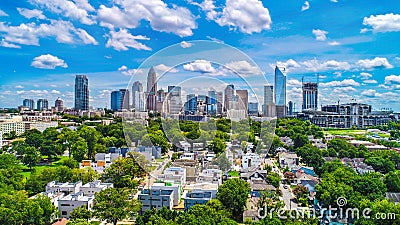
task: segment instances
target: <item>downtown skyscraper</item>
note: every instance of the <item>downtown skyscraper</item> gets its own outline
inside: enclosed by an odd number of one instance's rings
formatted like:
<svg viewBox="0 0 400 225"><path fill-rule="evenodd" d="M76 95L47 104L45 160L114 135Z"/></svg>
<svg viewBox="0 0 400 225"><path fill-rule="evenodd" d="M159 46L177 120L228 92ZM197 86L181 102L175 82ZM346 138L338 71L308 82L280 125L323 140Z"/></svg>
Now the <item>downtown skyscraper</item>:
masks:
<svg viewBox="0 0 400 225"><path fill-rule="evenodd" d="M145 109L145 97L142 83L138 81L137 81L133 83L132 88L132 102L133 108L137 111L144 111Z"/></svg>
<svg viewBox="0 0 400 225"><path fill-rule="evenodd" d="M286 103L286 71L284 67L280 67L276 66L275 71L275 98L276 112L276 116L279 118L284 118L286 115L287 108Z"/></svg>
<svg viewBox="0 0 400 225"><path fill-rule="evenodd" d="M75 104L74 108L77 112L78 111L80 110L83 111L89 110L89 94L88 77L85 75L76 75L75 82Z"/></svg>
<svg viewBox="0 0 400 225"><path fill-rule="evenodd" d="M264 116L269 117L274 117L275 115L276 108L274 102L274 87L271 85L267 85L265 86L264 86L263 111Z"/></svg>
<svg viewBox="0 0 400 225"><path fill-rule="evenodd" d="M157 87L157 75L153 67L151 67L148 73L147 80L146 100L146 109L149 111L156 111L157 109L156 105L157 101L156 97Z"/></svg>
<svg viewBox="0 0 400 225"><path fill-rule="evenodd" d="M304 83L302 83L302 89L303 97L302 110L317 110L318 106L318 83L308 82Z"/></svg>

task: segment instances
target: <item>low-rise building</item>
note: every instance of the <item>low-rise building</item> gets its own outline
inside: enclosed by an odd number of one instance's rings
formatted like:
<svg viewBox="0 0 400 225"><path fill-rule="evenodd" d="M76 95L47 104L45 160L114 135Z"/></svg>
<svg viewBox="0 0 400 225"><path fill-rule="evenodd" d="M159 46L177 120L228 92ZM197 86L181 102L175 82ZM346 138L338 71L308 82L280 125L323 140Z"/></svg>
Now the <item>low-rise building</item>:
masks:
<svg viewBox="0 0 400 225"><path fill-rule="evenodd" d="M184 209L187 210L191 208L193 206L197 204L204 204L208 202L208 201L212 199L212 193L211 191L195 190L197 191L188 192L184 198Z"/></svg>
<svg viewBox="0 0 400 225"><path fill-rule="evenodd" d="M172 167L165 169L164 173L157 176L157 179L164 181L170 181L174 183L178 183L182 185L183 187L186 183L186 168L176 167Z"/></svg>
<svg viewBox="0 0 400 225"><path fill-rule="evenodd" d="M249 152L242 156L242 168L245 169L256 168L261 165L261 158L258 154Z"/></svg>
<svg viewBox="0 0 400 225"><path fill-rule="evenodd" d="M142 215L146 210L149 210L153 208L160 209L164 207L165 207L170 210L173 208L174 204L173 205L174 199L174 191L172 190L164 190L156 189L158 190L152 189L153 190L146 189L141 191L141 192L138 196L138 200L142 203L142 207L140 211L138 213Z"/></svg>
<svg viewBox="0 0 400 225"><path fill-rule="evenodd" d="M146 160L150 161L150 163L153 159L158 159L162 157L162 151L161 147L157 146L147 147L143 146L140 146L136 147L135 151L140 153L145 156Z"/></svg>
<svg viewBox="0 0 400 225"><path fill-rule="evenodd" d="M99 180L96 181L87 183L84 185L80 187L80 191L84 193L85 196L90 196L94 195L94 194L99 192L108 188L112 188L113 186L113 184L111 183L103 183Z"/></svg>
<svg viewBox="0 0 400 225"><path fill-rule="evenodd" d="M220 185L222 184L222 171L218 169L205 169L207 170L203 170L201 174L200 173L197 179L197 183L212 183Z"/></svg>
<svg viewBox="0 0 400 225"><path fill-rule="evenodd" d="M173 204L174 206L178 205L181 199L182 193L182 186L179 184L168 182L165 182L161 183L155 183L152 185L151 190L172 190L173 192Z"/></svg>
<svg viewBox="0 0 400 225"><path fill-rule="evenodd" d="M293 167L299 165L299 158L296 153L292 152L280 152L278 156L279 156L279 164L281 168L284 168L288 167L289 169L289 170Z"/></svg>
<svg viewBox="0 0 400 225"><path fill-rule="evenodd" d="M83 192L79 192L77 193L73 193L59 199L58 202L58 209L60 213L60 216L65 218L69 218L72 211L76 208L84 205L87 210L91 210L93 206L93 202L94 198L93 196L85 196Z"/></svg>
<svg viewBox="0 0 400 225"><path fill-rule="evenodd" d="M82 186L82 181L80 181L73 183L68 183L70 182L63 183L55 181L50 181L46 186L46 192L50 192L59 193L61 192L65 194L65 195L77 193L80 191L80 187Z"/></svg>

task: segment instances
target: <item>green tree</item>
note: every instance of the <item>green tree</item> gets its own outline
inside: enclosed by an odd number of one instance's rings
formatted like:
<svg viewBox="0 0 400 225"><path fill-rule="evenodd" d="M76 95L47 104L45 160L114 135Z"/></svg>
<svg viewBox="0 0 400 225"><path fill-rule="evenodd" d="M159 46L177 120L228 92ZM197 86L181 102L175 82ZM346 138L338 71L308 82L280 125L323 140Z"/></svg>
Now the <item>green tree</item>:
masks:
<svg viewBox="0 0 400 225"><path fill-rule="evenodd" d="M389 192L400 192L400 172L398 171L390 171L384 178L384 182Z"/></svg>
<svg viewBox="0 0 400 225"><path fill-rule="evenodd" d="M147 167L148 161L144 157L144 156L138 153L130 154L130 157L124 158L120 158L114 161L110 167L106 168L103 174L101 180L113 183L115 188L122 188L127 187L132 189L137 187L137 178L144 177L147 173Z"/></svg>
<svg viewBox="0 0 400 225"><path fill-rule="evenodd" d="M380 172L384 174L388 173L388 172L396 170L395 169L394 164L392 161L384 159L385 158L379 157L370 157L365 160L365 163L373 167L375 171Z"/></svg>
<svg viewBox="0 0 400 225"><path fill-rule="evenodd" d="M217 198L234 217L236 221L241 221L243 212L247 201L248 196L250 193L250 186L248 182L235 178L233 179L229 179L218 188Z"/></svg>
<svg viewBox="0 0 400 225"><path fill-rule="evenodd" d="M116 225L118 221L126 218L135 216L140 209L141 208L141 204L138 200L130 198L130 193L125 190L120 190L113 188L109 188L95 194L94 204L93 208L95 216L100 219L112 223Z"/></svg>
<svg viewBox="0 0 400 225"><path fill-rule="evenodd" d="M276 188L278 188L280 183L280 181L281 179L279 174L272 172L270 173L269 173L266 179L266 181L267 183L272 185Z"/></svg>
<svg viewBox="0 0 400 225"><path fill-rule="evenodd" d="M0 154L0 185L6 185L11 187L16 190L20 190L23 189L23 179L21 166L19 161L13 154L3 153L4 154Z"/></svg>
<svg viewBox="0 0 400 225"><path fill-rule="evenodd" d="M26 165L32 170L32 167L36 165L39 161L40 159L40 155L38 150L34 147L28 147L24 149L23 163Z"/></svg>
<svg viewBox="0 0 400 225"><path fill-rule="evenodd" d="M101 134L94 128L86 126L81 126L78 132L79 136L85 140L87 144L87 154L88 158L92 159L94 156L94 148L97 143L101 137ZM81 160L76 160L79 161Z"/></svg>
<svg viewBox="0 0 400 225"><path fill-rule="evenodd" d="M85 159L88 154L88 146L86 141L82 138L78 138L76 142L72 144L71 150L73 158L77 161L80 162L84 159Z"/></svg>
<svg viewBox="0 0 400 225"><path fill-rule="evenodd" d="M73 210L70 215L70 219L72 220L83 219L87 221L93 217L92 212L87 209L86 205L85 205L78 207L73 209Z"/></svg>
<svg viewBox="0 0 400 225"><path fill-rule="evenodd" d="M226 150L226 145L225 141L219 138L214 138L214 139L211 144L211 149L215 154L219 154L223 152L224 152L225 148Z"/></svg>

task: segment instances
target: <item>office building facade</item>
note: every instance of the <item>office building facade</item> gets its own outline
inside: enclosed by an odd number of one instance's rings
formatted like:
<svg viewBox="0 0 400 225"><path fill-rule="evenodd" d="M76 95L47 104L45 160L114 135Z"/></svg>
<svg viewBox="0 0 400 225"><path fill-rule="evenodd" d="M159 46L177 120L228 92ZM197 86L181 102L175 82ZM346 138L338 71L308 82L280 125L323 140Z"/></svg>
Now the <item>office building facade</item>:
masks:
<svg viewBox="0 0 400 225"><path fill-rule="evenodd" d="M144 111L145 109L145 97L142 83L138 81L137 81L133 83L132 88L132 105L136 112L137 111Z"/></svg>
<svg viewBox="0 0 400 225"><path fill-rule="evenodd" d="M76 75L75 82L75 105L74 109L77 111L85 111L89 110L89 90L88 77L85 75Z"/></svg>
<svg viewBox="0 0 400 225"><path fill-rule="evenodd" d="M233 108L232 102L234 101L235 92L233 83L229 85L228 84L224 91L224 111L226 111Z"/></svg>
<svg viewBox="0 0 400 225"><path fill-rule="evenodd" d="M64 111L64 103L62 99L61 98L57 98L55 102L55 109L57 112L61 112Z"/></svg>
<svg viewBox="0 0 400 225"><path fill-rule="evenodd" d="M307 82L302 84L302 95L303 97L302 110L317 110L318 106L318 83Z"/></svg>
<svg viewBox="0 0 400 225"><path fill-rule="evenodd" d="M24 99L23 102L23 107L29 108L29 110L34 110L35 108L35 101L32 99Z"/></svg>
<svg viewBox="0 0 400 225"><path fill-rule="evenodd" d="M276 116L279 118L284 118L286 115L287 108L286 103L286 71L284 67L280 67L276 66L275 71L275 86L274 84L275 90L275 94Z"/></svg>
<svg viewBox="0 0 400 225"><path fill-rule="evenodd" d="M276 109L274 101L274 87L271 85L266 85L265 87L264 85L264 90L263 115L267 117L272 117L276 116L276 112L275 111Z"/></svg>
<svg viewBox="0 0 400 225"><path fill-rule="evenodd" d="M157 93L157 75L153 67L151 67L148 73L147 80L146 100L146 109L149 111L156 111L157 103L156 95Z"/></svg>
<svg viewBox="0 0 400 225"><path fill-rule="evenodd" d="M37 102L37 110L39 110L40 111L49 109L48 104L48 100L46 99L38 99Z"/></svg>
<svg viewBox="0 0 400 225"><path fill-rule="evenodd" d="M245 110L246 114L248 111L248 90L237 90L236 92L238 103L238 109L241 110Z"/></svg>

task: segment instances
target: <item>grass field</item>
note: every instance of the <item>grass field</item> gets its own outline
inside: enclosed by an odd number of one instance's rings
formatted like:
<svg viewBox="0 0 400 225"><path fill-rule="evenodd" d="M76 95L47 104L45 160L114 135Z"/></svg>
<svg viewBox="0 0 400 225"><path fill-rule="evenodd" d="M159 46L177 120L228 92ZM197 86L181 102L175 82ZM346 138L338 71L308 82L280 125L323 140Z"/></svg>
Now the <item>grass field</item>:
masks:
<svg viewBox="0 0 400 225"><path fill-rule="evenodd" d="M238 171L229 171L228 174L230 177L240 177L240 176Z"/></svg>
<svg viewBox="0 0 400 225"><path fill-rule="evenodd" d="M37 171L41 171L45 169L46 168L54 168L62 165L63 160L67 159L69 157L67 156L60 156L58 160L54 161L51 164L47 165L40 165L33 167ZM22 173L25 178L28 178L30 176L31 172L30 170L27 166L23 165L22 168L23 172Z"/></svg>
<svg viewBox="0 0 400 225"><path fill-rule="evenodd" d="M363 135L367 134L367 131L365 130L346 129L345 129L335 129L331 130L323 130L324 134L337 135L347 135L352 136L359 135Z"/></svg>

